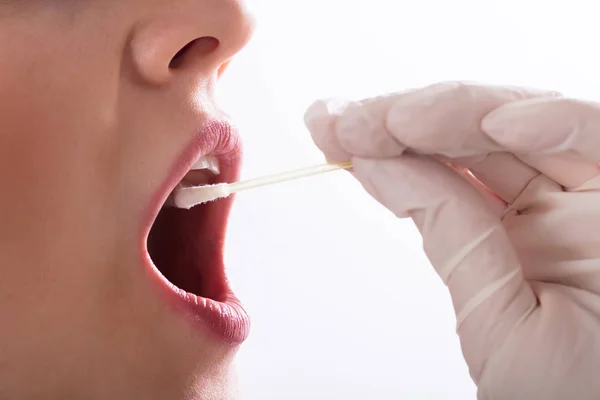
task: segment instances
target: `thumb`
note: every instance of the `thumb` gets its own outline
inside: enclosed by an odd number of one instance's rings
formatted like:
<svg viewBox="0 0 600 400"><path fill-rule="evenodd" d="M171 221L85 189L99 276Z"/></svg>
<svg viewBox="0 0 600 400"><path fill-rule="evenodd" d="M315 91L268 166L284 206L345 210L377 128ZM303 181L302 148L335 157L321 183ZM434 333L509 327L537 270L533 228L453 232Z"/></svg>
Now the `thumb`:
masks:
<svg viewBox="0 0 600 400"><path fill-rule="evenodd" d="M487 361L495 349L499 348L511 330L532 312L537 305L537 299L522 273L520 262L499 217L491 209L472 185L444 165L426 156L407 154L393 159L375 159L353 158L353 174L373 197L398 216L411 215L423 237L424 249L430 261L449 289L457 317L457 330L461 340L463 351L473 377L477 382Z"/></svg>

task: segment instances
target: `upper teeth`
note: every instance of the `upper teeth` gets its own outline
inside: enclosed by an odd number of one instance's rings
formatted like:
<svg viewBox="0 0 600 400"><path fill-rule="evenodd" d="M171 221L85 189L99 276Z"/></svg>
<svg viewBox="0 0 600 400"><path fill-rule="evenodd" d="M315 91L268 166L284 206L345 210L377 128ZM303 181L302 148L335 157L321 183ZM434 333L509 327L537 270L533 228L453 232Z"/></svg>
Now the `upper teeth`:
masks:
<svg viewBox="0 0 600 400"><path fill-rule="evenodd" d="M191 170L203 170L205 169L210 171L216 175L220 174L219 162L217 158L213 156L208 155L201 158L194 164Z"/></svg>

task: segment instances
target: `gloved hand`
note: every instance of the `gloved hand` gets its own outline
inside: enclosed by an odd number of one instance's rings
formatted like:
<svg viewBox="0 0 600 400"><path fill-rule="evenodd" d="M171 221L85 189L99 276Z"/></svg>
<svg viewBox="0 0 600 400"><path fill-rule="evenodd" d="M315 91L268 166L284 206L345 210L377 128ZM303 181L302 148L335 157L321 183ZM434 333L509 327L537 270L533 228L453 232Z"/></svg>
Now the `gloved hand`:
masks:
<svg viewBox="0 0 600 400"><path fill-rule="evenodd" d="M373 197L399 217L410 216L422 234L425 253L451 292L462 350L481 399L600 399L600 167L600 104L563 98L556 93L517 88L484 86L462 83L444 83L421 89L358 102L318 101L310 107L304 119L316 143L330 161L354 160L353 174Z"/></svg>

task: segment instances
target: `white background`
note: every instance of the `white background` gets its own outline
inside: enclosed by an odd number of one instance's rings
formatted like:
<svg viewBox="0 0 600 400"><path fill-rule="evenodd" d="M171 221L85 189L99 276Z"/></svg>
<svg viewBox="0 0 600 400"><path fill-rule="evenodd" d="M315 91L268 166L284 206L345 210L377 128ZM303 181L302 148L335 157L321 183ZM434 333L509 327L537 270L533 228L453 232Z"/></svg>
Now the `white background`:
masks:
<svg viewBox="0 0 600 400"><path fill-rule="evenodd" d="M238 369L243 397L251 400L362 399L474 399L476 392L461 355L448 294L422 252L420 238L410 221L396 219L366 195L347 173L337 173L239 194L233 213L227 250L228 269L235 289L253 316L253 334L240 353ZM302 122L304 110L317 98L334 96L356 99L448 80L473 80L487 83L531 86L559 90L568 95L591 98L600 93L600 63L597 55L600 30L594 1L380 0L247 0L259 20L255 39L235 60L222 80L221 104L233 116L243 135L246 150L244 178L323 162Z"/></svg>

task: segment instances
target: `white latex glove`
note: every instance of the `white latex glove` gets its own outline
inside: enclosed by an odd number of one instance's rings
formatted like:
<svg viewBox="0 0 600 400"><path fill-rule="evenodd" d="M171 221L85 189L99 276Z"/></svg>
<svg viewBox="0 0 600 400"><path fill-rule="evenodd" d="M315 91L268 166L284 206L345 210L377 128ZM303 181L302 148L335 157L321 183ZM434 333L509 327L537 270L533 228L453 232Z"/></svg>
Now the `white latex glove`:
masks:
<svg viewBox="0 0 600 400"><path fill-rule="evenodd" d="M477 386L479 399L600 399L600 169L600 104L562 98L555 93L506 87L493 87L462 83L444 83L413 91L358 102L318 101L310 107L305 119L316 143L330 161L354 160L353 174L373 197L399 217L411 216L422 234L425 252L450 291L457 316L457 329L464 355Z"/></svg>

